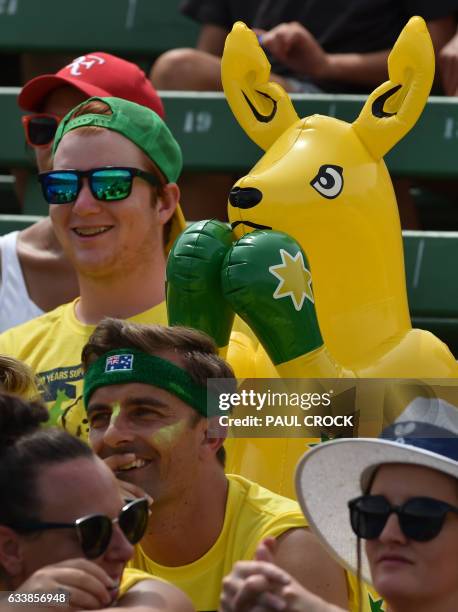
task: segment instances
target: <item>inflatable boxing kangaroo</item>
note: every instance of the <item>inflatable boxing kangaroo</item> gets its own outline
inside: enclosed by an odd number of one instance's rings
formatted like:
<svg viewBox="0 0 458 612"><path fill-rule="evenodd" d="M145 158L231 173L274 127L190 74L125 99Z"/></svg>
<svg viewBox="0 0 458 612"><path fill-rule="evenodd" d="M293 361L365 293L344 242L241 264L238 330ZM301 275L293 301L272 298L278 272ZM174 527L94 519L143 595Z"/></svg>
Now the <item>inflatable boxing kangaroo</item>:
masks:
<svg viewBox="0 0 458 612"><path fill-rule="evenodd" d="M413 17L405 26L388 58L389 79L370 95L357 119L352 124L319 114L299 119L287 94L278 84L269 81L270 65L253 32L238 21L227 38L222 61L222 78L225 94L233 113L248 136L266 152L249 173L238 181L230 193L228 211L232 229L237 239L256 229L274 230L286 233L299 243L310 262L318 321L326 347L337 362L358 376L379 377L449 377L458 374L456 361L446 346L429 332L412 328L407 301L400 222L392 184L383 157L415 124L427 100L434 74L434 50L423 18Z"/></svg>
<svg viewBox="0 0 458 612"><path fill-rule="evenodd" d="M216 221L202 221L191 226L177 239L169 258L167 270L167 303L170 323L193 326L210 334L221 348L230 345L226 356L240 377L273 377L260 350L251 359L249 350L230 337L233 310L246 320L266 350L278 375L285 378L330 378L349 376L373 378L457 378L457 363L445 344L428 332L411 328L405 284L401 230L394 190L382 157L414 126L426 102L434 74L434 52L424 20L416 16L406 25L388 59L389 80L376 89L369 97L360 114L352 124L319 115L299 119L285 90L269 81L270 65L254 33L241 23L236 24L227 39L222 62L223 87L233 113L247 134L266 152L250 172L236 183L229 196L230 227ZM238 437L227 440L227 470L252 479L280 493L294 496L292 477L295 464L306 448L304 438L255 439ZM383 414L380 418L368 435L376 435L381 429Z"/></svg>

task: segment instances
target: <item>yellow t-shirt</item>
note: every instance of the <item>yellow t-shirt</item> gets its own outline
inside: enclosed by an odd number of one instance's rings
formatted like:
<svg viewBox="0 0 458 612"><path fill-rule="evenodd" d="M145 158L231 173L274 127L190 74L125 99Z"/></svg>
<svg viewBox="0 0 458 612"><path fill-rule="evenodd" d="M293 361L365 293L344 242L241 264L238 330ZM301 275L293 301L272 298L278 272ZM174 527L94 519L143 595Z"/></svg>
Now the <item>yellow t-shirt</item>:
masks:
<svg viewBox="0 0 458 612"><path fill-rule="evenodd" d="M136 547L134 557L128 566L140 569L170 582L184 591L190 597L197 611L216 611L218 607L222 580L232 569L234 563L239 560L248 560L253 558L257 545L267 536L276 537L291 529L306 527L306 522L297 502L280 496L240 476L228 475L229 487L225 518L222 530L217 540L210 550L198 560L185 566L171 567L159 565L147 557L140 546Z"/></svg>
<svg viewBox="0 0 458 612"><path fill-rule="evenodd" d="M44 390L43 396L48 406L51 424L60 424L71 433L86 440L88 433L88 425L82 398L83 376L81 364L81 351L96 326L82 324L75 316L74 310L77 299L73 302L63 305L37 318L9 330L0 335L0 354L10 355L27 363L38 375ZM167 325L167 314L164 302L146 311L128 319L129 322Z"/></svg>
<svg viewBox="0 0 458 612"><path fill-rule="evenodd" d="M126 567L122 575L121 581L119 589L118 599L124 596L127 592L130 589L134 586L139 582L144 580L148 580L157 579L156 577L149 574L143 571L137 569L131 568Z"/></svg>
<svg viewBox="0 0 458 612"><path fill-rule="evenodd" d="M348 571L346 571L347 584L349 595L349 601L348 605L350 612L386 612L386 608L383 600L371 586L363 582L361 584L361 607L359 604L359 598L358 581L356 576Z"/></svg>

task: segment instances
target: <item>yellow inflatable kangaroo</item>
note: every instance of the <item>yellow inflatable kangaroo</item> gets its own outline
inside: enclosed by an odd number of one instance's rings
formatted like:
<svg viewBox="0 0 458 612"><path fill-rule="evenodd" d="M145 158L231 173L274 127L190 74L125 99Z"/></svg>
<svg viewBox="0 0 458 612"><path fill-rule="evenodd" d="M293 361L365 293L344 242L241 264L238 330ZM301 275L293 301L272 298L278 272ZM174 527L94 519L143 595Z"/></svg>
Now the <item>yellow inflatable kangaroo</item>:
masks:
<svg viewBox="0 0 458 612"><path fill-rule="evenodd" d="M270 65L253 32L238 22L227 39L222 62L223 87L232 111L245 131L266 153L250 172L235 184L229 197L229 216L232 229L213 220L196 223L183 233L173 247L167 270L169 322L194 326L214 336L219 347L227 346L232 320L229 312L234 310L247 321L262 342L277 370L268 369L259 350L253 365L249 358L246 376L296 378L330 378L349 376L372 378L457 378L458 366L448 347L427 331L412 329L408 309L404 272L401 230L395 197L383 155L413 127L425 105L434 75L434 52L424 20L417 17L409 21L388 58L389 80L371 93L358 118L352 124L319 115L299 119L287 94L278 84L269 82ZM294 467L306 448L307 440L295 438L257 439L236 437L227 440L227 470L252 479L277 492L294 497L293 480ZM250 354L243 345L234 359L236 343L230 342L227 359L233 364ZM377 412L374 423L372 435L381 429L383 416Z"/></svg>
<svg viewBox="0 0 458 612"><path fill-rule="evenodd" d="M400 222L392 184L383 157L415 124L426 102L434 76L434 50L423 18L414 17L406 25L388 58L389 79L370 95L359 116L352 124L329 117L317 115L299 119L285 90L269 80L270 65L253 32L239 21L227 38L222 61L222 79L225 94L233 113L244 130L266 153L249 173L236 183L229 196L229 217L235 236L240 237L254 229L274 229L289 234L301 245L310 262L318 320L326 347L337 362L350 373L366 377L455 377L458 373L456 361L446 346L429 332L411 328L406 291ZM281 376L317 376L300 358L296 363L280 364Z"/></svg>

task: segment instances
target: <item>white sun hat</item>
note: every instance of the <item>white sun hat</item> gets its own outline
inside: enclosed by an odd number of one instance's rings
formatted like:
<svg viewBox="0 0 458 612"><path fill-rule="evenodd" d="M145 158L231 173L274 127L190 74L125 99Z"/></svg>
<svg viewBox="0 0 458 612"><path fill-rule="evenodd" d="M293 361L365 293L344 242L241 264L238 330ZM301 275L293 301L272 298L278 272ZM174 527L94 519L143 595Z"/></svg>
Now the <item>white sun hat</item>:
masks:
<svg viewBox="0 0 458 612"><path fill-rule="evenodd" d="M307 452L297 464L295 480L298 500L311 529L319 538L322 544L338 562L355 574L357 570L357 538L350 525L348 502L366 491L376 468L382 464L393 463L411 464L431 468L458 479L458 408L441 399L419 397L412 401L396 421L383 432L380 438L340 439L324 443ZM371 579L368 562L362 545L361 550L361 577L371 584Z"/></svg>

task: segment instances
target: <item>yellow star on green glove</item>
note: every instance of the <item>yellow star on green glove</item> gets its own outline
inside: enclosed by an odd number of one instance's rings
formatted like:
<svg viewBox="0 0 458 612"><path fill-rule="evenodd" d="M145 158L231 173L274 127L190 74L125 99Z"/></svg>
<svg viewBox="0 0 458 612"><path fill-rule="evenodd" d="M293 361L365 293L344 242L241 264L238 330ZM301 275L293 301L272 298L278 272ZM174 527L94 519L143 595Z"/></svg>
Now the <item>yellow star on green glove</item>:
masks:
<svg viewBox="0 0 458 612"><path fill-rule="evenodd" d="M280 248L280 255L282 260L282 264L274 265L269 267L269 272L273 275L280 281L273 295L273 299L278 299L290 296L297 311L300 311L306 298L314 304L314 299L311 285L312 281L311 273L305 266L302 254L299 250L294 257L287 251Z"/></svg>

